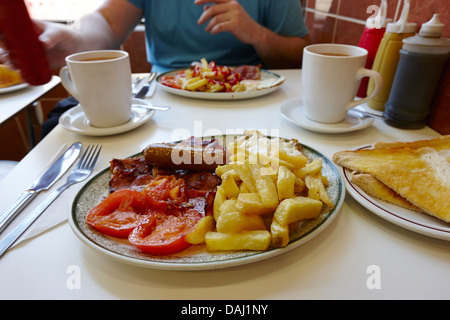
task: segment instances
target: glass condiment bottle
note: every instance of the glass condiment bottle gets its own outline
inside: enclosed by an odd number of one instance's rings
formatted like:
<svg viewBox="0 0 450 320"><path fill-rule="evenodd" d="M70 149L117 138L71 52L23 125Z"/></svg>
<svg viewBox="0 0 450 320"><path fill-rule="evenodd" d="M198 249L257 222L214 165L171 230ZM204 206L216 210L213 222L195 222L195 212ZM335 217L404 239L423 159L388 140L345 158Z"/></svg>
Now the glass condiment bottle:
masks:
<svg viewBox="0 0 450 320"><path fill-rule="evenodd" d="M0 35L15 65L20 71L22 79L32 85L43 85L51 80L52 75L46 55L44 47L42 43L38 38L39 35L35 24L32 22L25 4L23 0L0 0Z"/></svg>
<svg viewBox="0 0 450 320"><path fill-rule="evenodd" d="M446 62L449 57L450 49L450 39L441 37L444 24L440 22L438 14L435 14L431 20L421 26L420 32L416 36L404 39L402 48L400 51L400 58L389 99L386 104L384 113L386 123L396 127L416 129L425 126L427 117L430 113L433 96Z"/></svg>

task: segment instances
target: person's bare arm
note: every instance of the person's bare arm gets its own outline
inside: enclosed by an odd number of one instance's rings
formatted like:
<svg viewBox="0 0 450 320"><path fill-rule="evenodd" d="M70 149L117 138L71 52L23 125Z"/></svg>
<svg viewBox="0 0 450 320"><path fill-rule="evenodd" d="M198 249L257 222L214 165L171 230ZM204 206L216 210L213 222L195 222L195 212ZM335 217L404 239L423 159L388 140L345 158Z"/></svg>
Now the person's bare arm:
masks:
<svg viewBox="0 0 450 320"><path fill-rule="evenodd" d="M106 0L99 9L92 13L86 15L70 27L62 24L39 21L35 21L36 25L41 29L40 39L44 44L52 70L59 68L65 64L65 57L73 53L90 50L113 49L117 49L140 20L142 16L142 10L137 8L126 0ZM14 62L8 62L9 56L6 51L0 49L0 61L14 65Z"/></svg>
<svg viewBox="0 0 450 320"><path fill-rule="evenodd" d="M142 10L136 7L126 0L106 0L104 4L99 9L97 12L100 13L109 26L111 34L109 39L110 43L104 44L110 46L110 48L117 48L125 41L129 34L139 22L143 14ZM98 38L102 38L102 34L98 34Z"/></svg>
<svg viewBox="0 0 450 320"><path fill-rule="evenodd" d="M198 21L199 24L203 24L210 20L204 29L213 34L224 32L231 32L242 42L253 46L260 57L270 68L279 68L300 67L301 65L303 48L310 43L309 35L303 38L282 36L259 24L251 18L238 2L234 0L195 0L196 5L205 5L212 2L217 4L205 7L204 11Z"/></svg>

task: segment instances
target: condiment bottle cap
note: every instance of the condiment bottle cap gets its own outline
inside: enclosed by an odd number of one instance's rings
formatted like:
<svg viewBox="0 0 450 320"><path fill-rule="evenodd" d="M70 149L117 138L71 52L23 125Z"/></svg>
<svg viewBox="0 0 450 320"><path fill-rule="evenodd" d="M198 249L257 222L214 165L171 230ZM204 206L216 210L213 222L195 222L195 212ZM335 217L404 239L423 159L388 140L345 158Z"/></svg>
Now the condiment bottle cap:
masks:
<svg viewBox="0 0 450 320"><path fill-rule="evenodd" d="M440 22L439 18L439 14L434 14L431 20L423 24L420 29L419 34L419 35L429 37L440 37L442 33L442 30L444 26L444 24Z"/></svg>
<svg viewBox="0 0 450 320"><path fill-rule="evenodd" d="M410 2L409 0L404 0L404 4L400 18L397 21L393 23L388 23L387 25L386 32L395 33L411 33L416 32L417 23L416 25L416 23L407 22L408 14L409 14Z"/></svg>

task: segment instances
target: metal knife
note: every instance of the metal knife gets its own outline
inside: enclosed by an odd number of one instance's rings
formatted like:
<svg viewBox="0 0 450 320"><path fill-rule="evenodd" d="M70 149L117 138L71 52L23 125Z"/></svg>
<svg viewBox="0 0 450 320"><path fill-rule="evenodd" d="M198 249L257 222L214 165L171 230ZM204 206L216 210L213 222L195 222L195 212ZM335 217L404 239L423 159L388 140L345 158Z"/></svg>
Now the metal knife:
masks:
<svg viewBox="0 0 450 320"><path fill-rule="evenodd" d="M149 90L150 86L156 75L156 72L152 72L149 76L149 77L146 84L144 85L136 95L135 98L136 98L140 99L145 98L146 95Z"/></svg>
<svg viewBox="0 0 450 320"><path fill-rule="evenodd" d="M26 190L4 211L0 215L0 233L4 231L4 230L9 224L39 192L49 189L71 166L77 158L81 150L82 144L79 142L75 142L56 160L52 163L53 164L37 178L30 187Z"/></svg>

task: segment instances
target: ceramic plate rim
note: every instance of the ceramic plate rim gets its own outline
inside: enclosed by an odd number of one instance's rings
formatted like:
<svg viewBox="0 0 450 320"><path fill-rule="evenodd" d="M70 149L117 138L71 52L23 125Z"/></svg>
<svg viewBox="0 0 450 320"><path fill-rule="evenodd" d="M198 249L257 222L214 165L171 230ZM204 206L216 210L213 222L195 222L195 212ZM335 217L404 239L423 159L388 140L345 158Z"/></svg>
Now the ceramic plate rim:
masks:
<svg viewBox="0 0 450 320"><path fill-rule="evenodd" d="M0 88L0 94L8 93L18 91L23 89L29 86L28 83L24 83L26 82L22 83L21 83L14 85L3 88Z"/></svg>
<svg viewBox="0 0 450 320"><path fill-rule="evenodd" d="M385 203L381 200L375 198L369 195L350 181L349 176L352 171L341 166L338 166L343 178L347 190L356 201L364 207L376 215L396 225L417 233L439 239L450 241L450 225L448 230L443 230L438 226L433 226L433 225L418 221L414 221L414 215L423 216L431 221L439 221L437 218L429 217L425 214L421 214L410 210L398 207L398 209L393 205ZM369 149L372 145L362 145L351 150L356 150ZM411 217L405 215L402 211L411 213Z"/></svg>
<svg viewBox="0 0 450 320"><path fill-rule="evenodd" d="M316 132L325 133L346 133L361 130L366 128L372 125L375 119L371 118L367 118L359 124L348 128L333 127L333 123L329 125L317 123L315 126L313 121L311 121L311 125L297 121L289 116L291 109L299 107L303 107L302 98L294 98L283 102L280 107L280 111L283 117L288 121L295 125L308 130ZM350 109L350 113L353 114L351 111Z"/></svg>
<svg viewBox="0 0 450 320"><path fill-rule="evenodd" d="M77 221L77 212L76 207L83 194L90 184L104 175L108 174L109 168L103 169L93 177L82 187L74 198L69 214L69 223L73 231L80 240L89 247L110 257L118 261L137 266L154 269L186 271L207 270L219 269L243 265L267 259L292 250L300 246L313 238L328 227L340 213L345 199L345 187L343 181L342 175L337 166L327 157L322 153L313 148L303 144L301 145L308 150L308 154L312 154L316 157L322 157L325 161L327 170L333 173L333 179L337 193L335 207L336 208L326 211L320 221L299 238L295 240L286 247L274 249L262 252L249 252L245 255L230 259L218 261L196 262L191 263L169 262L137 259L117 252L114 252L95 241L85 234ZM91 230L90 233L97 233Z"/></svg>
<svg viewBox="0 0 450 320"><path fill-rule="evenodd" d="M261 72L272 75L281 80L278 84L269 88L258 90L242 92L200 92L190 91L172 88L167 86L160 83L160 78L163 76L172 75L187 68L182 68L180 69L168 71L158 75L156 79L156 82L159 87L168 92L180 96L187 97L196 99L213 100L234 100L249 99L263 96L273 92L279 88L285 80L285 78L273 72L266 70L261 70Z"/></svg>
<svg viewBox="0 0 450 320"><path fill-rule="evenodd" d="M156 112L155 110L146 109L145 106L138 104L133 103L132 108L132 112L138 108L144 109L148 110L137 122L133 123L128 122L122 125L110 128L93 128L92 126L90 131L86 131L79 128L76 128L65 123L66 119L75 113L79 113L82 107L78 103L78 105L64 112L61 116L59 120L59 124L65 129L72 132L88 136L105 136L117 134L129 131L138 127L142 125L148 121L153 117Z"/></svg>

